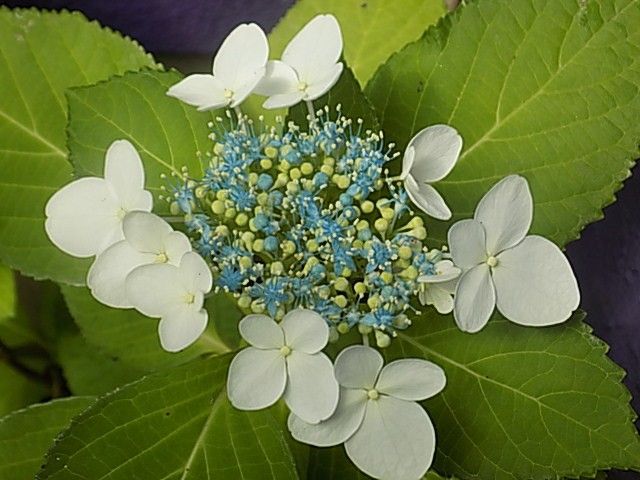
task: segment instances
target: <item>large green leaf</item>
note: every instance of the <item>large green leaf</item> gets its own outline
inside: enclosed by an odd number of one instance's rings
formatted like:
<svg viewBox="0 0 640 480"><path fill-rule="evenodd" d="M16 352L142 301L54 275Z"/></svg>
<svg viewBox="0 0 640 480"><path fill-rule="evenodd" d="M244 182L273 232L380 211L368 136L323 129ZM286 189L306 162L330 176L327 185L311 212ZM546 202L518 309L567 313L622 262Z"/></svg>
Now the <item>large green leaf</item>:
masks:
<svg viewBox="0 0 640 480"><path fill-rule="evenodd" d="M13 411L24 407L35 402L42 401L50 394L43 382L25 375L5 362L2 352L0 355L0 417Z"/></svg>
<svg viewBox="0 0 640 480"><path fill-rule="evenodd" d="M344 56L361 85L365 85L376 69L380 65L392 54L408 43L418 39L426 29L445 13L444 0L405 0L401 1L377 0L300 0L292 7L269 35L272 57L280 55L289 41L303 25L316 15L330 13L336 16L340 24L344 40Z"/></svg>
<svg viewBox="0 0 640 480"><path fill-rule="evenodd" d="M75 419L71 427L50 450L46 464L37 479L64 479L71 478L123 480L138 479L197 480L212 478L277 479L298 478L292 456L282 432L270 411L254 412L241 412L231 407L224 388L229 360L229 356L197 361L170 371L145 378L101 399L89 409Z"/></svg>
<svg viewBox="0 0 640 480"><path fill-rule="evenodd" d="M57 359L61 367L69 389L73 395L100 395L131 382L143 376L147 371L127 363L116 357L105 354L86 341L77 331L75 334L64 335L58 342L57 347L58 352Z"/></svg>
<svg viewBox="0 0 640 480"><path fill-rule="evenodd" d="M533 230L563 245L576 237L585 225L601 217L601 208L612 201L638 152L640 132L640 2L636 0L581 1L571 0L478 0L464 5L415 43L408 46L389 60L369 83L366 92L374 104L386 136L403 147L414 133L429 124L450 123L462 133L465 144L459 163L451 174L436 185L454 211L454 219L471 216L476 203L492 184L510 173L522 173L530 182L536 205ZM439 242L445 239L446 222L435 222L429 235Z"/></svg>
<svg viewBox="0 0 640 480"><path fill-rule="evenodd" d="M447 376L447 385L443 393L424 403L436 427L437 437L436 471L463 478L526 479L591 476L598 470L613 468L640 468L640 439L633 424L636 415L629 406L630 395L621 382L625 372L606 357L607 346L591 334L591 329L578 318L560 327L533 329L514 325L496 315L481 333L466 334L459 331L450 317L432 313L418 318L406 333L401 333L387 352L390 357L415 357L429 359L443 367Z"/></svg>
<svg viewBox="0 0 640 480"><path fill-rule="evenodd" d="M0 259L9 266L31 276L78 284L82 283L87 262L73 259L55 248L47 238L44 229L44 207L47 200L57 189L72 179L72 171L67 159L66 136L67 106L63 91L70 86L87 85L127 71L154 65L153 59L135 43L86 19L78 13L43 13L33 10L10 10L0 7L0 138L0 169L3 173L0 182Z"/></svg>
<svg viewBox="0 0 640 480"><path fill-rule="evenodd" d="M161 213L167 211L168 204L157 200L162 186L169 187L170 180L161 178L162 174L168 175L181 172L182 167L187 167L190 173L199 176L203 173L198 153L204 154L212 148L208 123L214 118L210 112L199 112L194 108L166 95L167 88L181 80L181 75L176 72L145 71L137 73L130 73L96 85L69 90L67 94L69 105L69 143L70 157L78 175L101 175L104 163L104 154L109 145L116 139L127 139L133 143L141 155L144 165L147 188L154 193L155 201L154 211Z"/></svg>
<svg viewBox="0 0 640 480"><path fill-rule="evenodd" d="M219 340L213 329L213 321L210 322L210 327L195 344L179 353L170 353L163 350L160 345L157 329L158 320L147 317L131 309L127 310L110 308L97 302L86 288L71 287L63 287L64 296L72 315L88 343L97 347L109 357L147 372L184 363L208 352L225 352L231 349ZM233 311L228 308L225 314L231 315Z"/></svg>
<svg viewBox="0 0 640 480"><path fill-rule="evenodd" d="M0 419L0 480L25 480L34 478L40 468L44 455L58 433L68 425L72 417L86 408L95 400L91 397L73 397L53 401L49 403L36 405L19 411Z"/></svg>
<svg viewBox="0 0 640 480"><path fill-rule="evenodd" d="M13 317L15 314L16 299L15 282L13 272L8 268L0 264L0 323L4 320Z"/></svg>

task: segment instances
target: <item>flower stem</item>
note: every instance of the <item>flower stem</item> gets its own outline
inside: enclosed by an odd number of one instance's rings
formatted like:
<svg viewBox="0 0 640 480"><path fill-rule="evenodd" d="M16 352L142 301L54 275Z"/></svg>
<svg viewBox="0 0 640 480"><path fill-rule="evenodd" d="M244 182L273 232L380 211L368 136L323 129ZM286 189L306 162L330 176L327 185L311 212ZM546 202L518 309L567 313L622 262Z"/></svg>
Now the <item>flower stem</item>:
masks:
<svg viewBox="0 0 640 480"><path fill-rule="evenodd" d="M368 346L366 347L370 346L369 339L369 338L368 334L364 334L363 332L362 337L363 345Z"/></svg>
<svg viewBox="0 0 640 480"><path fill-rule="evenodd" d="M308 111L310 122L314 122L316 120L315 111L313 104L311 100L306 100L308 101L305 101Z"/></svg>

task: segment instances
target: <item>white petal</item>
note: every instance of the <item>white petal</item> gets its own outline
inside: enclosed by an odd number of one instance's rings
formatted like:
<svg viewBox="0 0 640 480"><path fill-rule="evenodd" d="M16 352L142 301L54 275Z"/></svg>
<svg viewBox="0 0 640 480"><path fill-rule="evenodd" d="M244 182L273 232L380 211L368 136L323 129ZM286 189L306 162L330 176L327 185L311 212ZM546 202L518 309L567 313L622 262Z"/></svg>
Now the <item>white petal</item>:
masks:
<svg viewBox="0 0 640 480"><path fill-rule="evenodd" d="M448 230L448 244L453 261L458 266L465 270L477 265L486 261L487 257L485 234L484 228L480 222L472 219L466 219L457 222Z"/></svg>
<svg viewBox="0 0 640 480"><path fill-rule="evenodd" d="M531 326L544 326L558 324L568 319L579 304L580 294L577 282L568 260L556 245L543 237L535 236L528 236L515 247L507 250L498 256L498 263L492 272L495 284L498 310L508 319L519 324Z"/></svg>
<svg viewBox="0 0 640 480"><path fill-rule="evenodd" d="M232 361L229 368L227 383L228 396L233 406L242 410L259 410L273 405L283 394L287 381L285 360L278 350L264 350L248 347L237 354Z"/></svg>
<svg viewBox="0 0 640 480"><path fill-rule="evenodd" d="M167 262L177 266L179 265L184 255L192 250L190 240L184 233L177 231L173 231L164 236L162 243L164 252L167 258Z"/></svg>
<svg viewBox="0 0 640 480"><path fill-rule="evenodd" d="M330 417L335 411L339 396L339 387L334 375L333 364L327 356L321 353L311 355L294 350L286 358L288 380L284 395L284 400L292 413L309 423L317 423Z"/></svg>
<svg viewBox="0 0 640 480"><path fill-rule="evenodd" d="M199 74L190 75L168 89L167 95L174 97L190 105L198 107L198 110L210 110L220 108L230 104L229 100L225 95L224 87L221 83L211 75Z"/></svg>
<svg viewBox="0 0 640 480"><path fill-rule="evenodd" d="M108 149L106 154L104 172L105 179L111 184L123 208L126 212L135 210L151 211L152 205L152 197L150 193L144 190L145 175L142 162L138 153L132 144L126 140L119 140L113 142Z"/></svg>
<svg viewBox="0 0 640 480"><path fill-rule="evenodd" d="M181 283L187 291L192 293L199 292L206 294L212 289L212 275L210 267L202 257L196 252L186 252L180 261L179 274L181 279Z"/></svg>
<svg viewBox="0 0 640 480"><path fill-rule="evenodd" d="M112 244L122 239L122 222L118 215L120 206L111 187L104 179L92 177L85 177L72 182L56 192L48 201L45 210L46 217L45 229L52 243L64 252L77 257L89 257L99 253Z"/></svg>
<svg viewBox="0 0 640 480"><path fill-rule="evenodd" d="M411 174L404 181L405 188L409 197L413 203L425 213L434 218L441 220L448 220L451 216L451 212L444 200L434 187L425 183L418 183Z"/></svg>
<svg viewBox="0 0 640 480"><path fill-rule="evenodd" d="M473 333L480 331L487 323L495 307L496 301L495 291L488 264L481 264L469 270L462 275L459 281L456 291L454 301L454 317L459 328L463 331Z"/></svg>
<svg viewBox="0 0 640 480"><path fill-rule="evenodd" d="M239 324L239 330L242 337L251 345L257 348L264 349L280 349L284 344L284 333L281 327L272 319L266 315L252 314L244 317Z"/></svg>
<svg viewBox="0 0 640 480"><path fill-rule="evenodd" d="M325 320L317 313L311 310L299 308L286 314L279 326L284 330L286 344L294 350L296 350L311 354L317 353L325 347L328 341L329 335L329 329Z"/></svg>
<svg viewBox="0 0 640 480"><path fill-rule="evenodd" d="M127 240L133 247L142 252L161 254L166 254L164 242L165 237L170 234L173 230L169 224L157 215L147 212L135 211L127 214L124 219L123 224L124 235Z"/></svg>
<svg viewBox="0 0 640 480"><path fill-rule="evenodd" d="M444 389L446 382L445 372L437 365L431 362L425 360L409 358L397 360L386 365L381 372L375 388L380 392L403 400L416 401L421 401L432 397Z"/></svg>
<svg viewBox="0 0 640 480"><path fill-rule="evenodd" d="M344 68L342 63L338 63L329 69L326 75L325 75L313 80L313 82L309 84L305 92L305 100L314 100L320 97L330 90L337 82Z"/></svg>
<svg viewBox="0 0 640 480"><path fill-rule="evenodd" d="M295 69L300 79L310 84L316 80L324 77L341 56L343 44L340 28L336 18L332 15L318 15L306 24L289 43L282 54L282 60Z"/></svg>
<svg viewBox="0 0 640 480"><path fill-rule="evenodd" d="M256 87L254 92L261 95L269 96L297 92L299 81L294 69L284 62L277 60L270 60L267 64L265 75Z"/></svg>
<svg viewBox="0 0 640 480"><path fill-rule="evenodd" d="M441 286L448 284L430 284L425 289L420 291L420 300L423 305L433 305L436 310L441 314L448 314L452 312L454 307L453 294ZM457 282L448 282L453 284L455 289Z"/></svg>
<svg viewBox="0 0 640 480"><path fill-rule="evenodd" d="M263 103L263 107L267 109L274 109L288 107L295 105L300 102L303 98L303 93L299 91L295 91L290 93L274 95L270 97Z"/></svg>
<svg viewBox="0 0 640 480"><path fill-rule="evenodd" d="M532 198L526 178L516 175L510 175L494 185L480 201L476 208L474 218L482 223L485 228L487 250L492 256L519 243L526 235L531 225L533 210Z"/></svg>
<svg viewBox="0 0 640 480"><path fill-rule="evenodd" d="M447 125L435 125L426 128L417 133L410 141L407 148L415 148L415 156L411 170L411 174L419 184L426 183L433 183L446 177L454 167L459 157L463 143L462 138L455 129Z"/></svg>
<svg viewBox="0 0 640 480"><path fill-rule="evenodd" d="M296 440L306 444L321 447L328 447L343 443L350 438L359 427L363 419L368 398L367 394L364 390L340 388L340 398L335 412L330 418L317 424L306 423L294 414L290 414L288 420L288 427L292 435Z"/></svg>
<svg viewBox="0 0 640 480"><path fill-rule="evenodd" d="M213 74L224 86L235 92L238 88L254 77L256 71L262 69L266 66L269 53L269 49L267 39L262 29L254 23L249 24L242 24L237 27L225 38L214 59L213 66ZM261 79L256 78L255 83Z"/></svg>
<svg viewBox="0 0 640 480"><path fill-rule="evenodd" d="M177 267L169 264L151 264L137 267L126 277L125 284L127 298L136 309L145 315L151 317L160 317L182 303L186 292L180 286L180 280Z"/></svg>
<svg viewBox="0 0 640 480"><path fill-rule="evenodd" d="M102 303L114 308L129 308L133 306L127 298L125 286L125 280L128 274L137 267L146 264L153 263L155 255L146 253L142 253L133 248L125 239L116 243L97 256L90 268L87 277L87 285L90 289L93 296Z"/></svg>
<svg viewBox="0 0 640 480"><path fill-rule="evenodd" d="M430 419L425 411L416 403L383 396L377 400L368 402L364 419L359 429L345 444L346 453L356 466L365 473L377 479L390 480L419 480L424 476L432 462L435 449L435 431Z"/></svg>
<svg viewBox="0 0 640 480"><path fill-rule="evenodd" d="M418 278L418 282L429 283L441 283L448 282L460 276L461 269L457 267L449 260L442 260L435 264L436 275L423 275Z"/></svg>
<svg viewBox="0 0 640 480"><path fill-rule="evenodd" d="M382 368L384 362L382 357L378 351L372 348L360 345L355 345L346 348L339 353L335 361L335 375L338 382L341 386L348 388L357 388L370 389L374 387L379 373Z"/></svg>
<svg viewBox="0 0 640 480"><path fill-rule="evenodd" d="M401 177L402 180L406 179L409 174L410 174L411 168L415 159L415 149L413 146L409 146L405 151L403 158Z"/></svg>
<svg viewBox="0 0 640 480"><path fill-rule="evenodd" d="M245 100L247 96L254 92L257 86L265 75L266 67L261 67L251 74L247 76L245 82L234 87L235 88L230 107L233 108L241 104Z"/></svg>
<svg viewBox="0 0 640 480"><path fill-rule="evenodd" d="M184 307L175 309L169 314L162 317L158 326L158 331L162 348L167 351L172 352L177 352L186 348L195 342L202 334L206 328L208 320L208 315L206 310L198 310L184 306Z"/></svg>

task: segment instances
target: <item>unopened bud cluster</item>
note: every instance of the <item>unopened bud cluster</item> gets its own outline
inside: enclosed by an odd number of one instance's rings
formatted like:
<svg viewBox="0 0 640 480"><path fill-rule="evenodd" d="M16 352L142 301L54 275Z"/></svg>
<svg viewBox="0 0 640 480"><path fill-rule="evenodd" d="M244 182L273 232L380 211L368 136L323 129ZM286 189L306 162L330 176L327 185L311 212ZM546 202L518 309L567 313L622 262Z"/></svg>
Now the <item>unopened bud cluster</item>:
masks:
<svg viewBox="0 0 640 480"><path fill-rule="evenodd" d="M314 309L329 322L335 337L357 325L366 329L375 329L379 345L384 345L395 330L410 325L405 313L419 289L418 277L432 274L434 266L444 255L440 250L427 250L423 243L426 233L422 219L413 212L401 182L389 178L386 163L396 156L391 154L392 145L385 146L382 134L363 130L361 122L354 122L341 116L332 121L327 109L315 118L305 132L291 122L285 128L281 121L276 127L257 126L246 119L235 125L230 118L219 119L211 125L213 146L203 163L209 164L201 178L194 178L185 170L169 196L173 215L183 215L195 248L212 266L216 288L234 295L243 312L264 313L278 319L296 307Z"/></svg>

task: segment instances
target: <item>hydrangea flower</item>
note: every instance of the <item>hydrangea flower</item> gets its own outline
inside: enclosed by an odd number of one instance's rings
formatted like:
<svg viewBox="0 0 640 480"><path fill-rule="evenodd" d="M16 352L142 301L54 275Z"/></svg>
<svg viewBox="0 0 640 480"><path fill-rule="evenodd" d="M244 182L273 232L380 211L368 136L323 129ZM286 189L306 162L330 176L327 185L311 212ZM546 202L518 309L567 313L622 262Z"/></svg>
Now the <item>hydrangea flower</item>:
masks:
<svg viewBox="0 0 640 480"><path fill-rule="evenodd" d="M454 305L453 298L460 274L462 270L457 267L449 260L441 260L433 265L433 271L419 277L418 281L421 285L419 295L419 299L422 305L433 305L439 313L444 314L452 313Z"/></svg>
<svg viewBox="0 0 640 480"><path fill-rule="evenodd" d="M340 400L333 416L327 420L315 425L305 422L293 413L289 417L288 426L295 440L319 447L335 446L344 443L347 455L359 469L373 478L417 480L423 477L431 464L435 449L435 432L429 416L417 402L434 396L444 388L446 381L445 375L441 368L430 362L418 359L403 359L392 362L385 366L382 356L372 348L358 345L346 348L337 356L335 364L335 374L340 386Z"/></svg>
<svg viewBox="0 0 640 480"><path fill-rule="evenodd" d="M297 309L288 313L279 324L264 315L248 315L241 321L239 327L241 335L251 346L243 350L234 357L229 369L227 388L229 399L235 407L244 410L258 410L272 405L282 396L290 410L310 423L317 423L332 416L338 402L338 385L334 376L333 366L328 357L321 352L328 342L329 330L325 321L318 313L304 309Z"/></svg>
<svg viewBox="0 0 640 480"><path fill-rule="evenodd" d="M417 133L410 141L405 151L403 159L401 178L411 201L426 214L440 220L448 220L451 216L451 212L441 195L430 184L441 180L447 176L456 164L463 144L462 138L455 129L447 125L435 125L426 128Z"/></svg>
<svg viewBox="0 0 640 480"><path fill-rule="evenodd" d="M449 245L454 263L464 270L456 289L454 314L457 324L463 331L477 332L485 326L496 306L503 316L515 323L530 326L545 326L565 322L579 305L580 295L576 279L567 259L556 245L541 236L527 235L532 222L533 202L527 181L522 176L510 175L494 185L478 204L473 219L459 221L450 228L448 235Z"/></svg>
<svg viewBox="0 0 640 480"><path fill-rule="evenodd" d="M264 76L269 52L268 42L263 31L257 24L240 24L226 38L220 47L213 61L213 75L203 74L193 74L174 85L167 91L167 95L177 98L186 103L195 106L201 111L211 110L229 106L233 108L239 106L254 89Z"/></svg>
<svg viewBox="0 0 640 480"><path fill-rule="evenodd" d="M338 61L342 53L343 43L339 24L333 15L318 15L306 24L289 43L282 54L282 59L268 62L265 77L258 86L255 92L270 97L262 104L265 108L270 109L293 106L301 101L312 101L325 94L338 80L343 69L343 64Z"/></svg>
<svg viewBox="0 0 640 480"><path fill-rule="evenodd" d="M45 229L52 243L61 250L75 257L89 257L99 254L111 245L123 238L122 222L127 213L135 210L150 211L153 203L152 195L144 189L145 176L141 160L133 145L125 140L119 140L112 143L106 152L104 170L104 178L92 177L83 177L68 184L56 192L47 202L45 210Z"/></svg>
<svg viewBox="0 0 640 480"><path fill-rule="evenodd" d="M181 232L174 231L168 223L159 217L151 213L139 211L127 213L123 222L124 239L114 244L98 255L89 270L87 277L87 285L90 289L93 296L103 304L116 308L129 308L133 306L126 296L125 281L127 275L137 267L145 264L162 263L167 263L178 266L184 254L192 250L189 239Z"/></svg>
<svg viewBox="0 0 640 480"><path fill-rule="evenodd" d="M204 297L212 288L212 278L210 268L201 256L194 252L187 252L182 257L178 266L167 263L158 263L140 266L133 270L126 278L126 294L128 299L137 310L147 316L160 319L158 330L162 348L170 352L177 352L187 347L197 340L207 327L208 313L203 307Z"/></svg>

